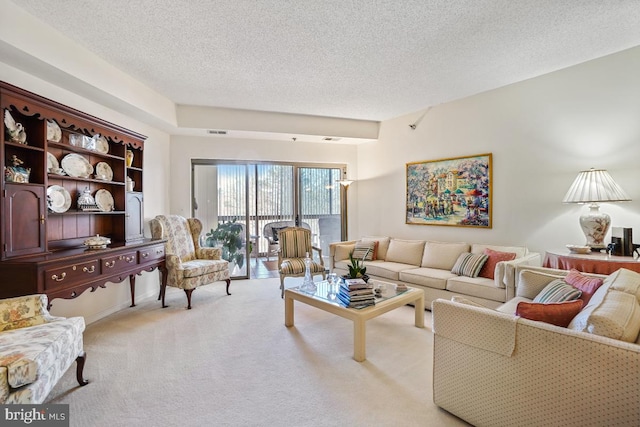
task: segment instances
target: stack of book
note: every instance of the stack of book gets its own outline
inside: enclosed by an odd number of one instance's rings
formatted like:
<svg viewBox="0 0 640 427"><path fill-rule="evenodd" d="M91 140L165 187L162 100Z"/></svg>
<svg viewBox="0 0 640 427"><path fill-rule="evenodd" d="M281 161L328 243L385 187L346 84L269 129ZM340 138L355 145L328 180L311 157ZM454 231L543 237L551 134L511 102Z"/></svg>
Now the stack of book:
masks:
<svg viewBox="0 0 640 427"><path fill-rule="evenodd" d="M373 286L368 285L363 279L344 279L339 286L338 298L342 305L351 308L361 308L373 305L375 305L374 291Z"/></svg>

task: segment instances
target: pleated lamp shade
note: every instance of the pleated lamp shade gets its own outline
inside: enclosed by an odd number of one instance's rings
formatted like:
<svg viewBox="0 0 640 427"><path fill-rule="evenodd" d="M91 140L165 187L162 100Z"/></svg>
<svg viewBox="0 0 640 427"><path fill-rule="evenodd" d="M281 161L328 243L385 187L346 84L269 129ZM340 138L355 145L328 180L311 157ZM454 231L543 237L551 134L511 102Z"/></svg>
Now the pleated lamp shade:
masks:
<svg viewBox="0 0 640 427"><path fill-rule="evenodd" d="M598 202L618 202L631 200L621 187L617 184L606 170L597 170L592 168L589 170L581 171L573 183L563 199L563 203L590 203L590 213L580 216L580 224L583 232L586 238L586 245L597 250L605 248L604 239L611 223L610 217L607 213L600 212Z"/></svg>

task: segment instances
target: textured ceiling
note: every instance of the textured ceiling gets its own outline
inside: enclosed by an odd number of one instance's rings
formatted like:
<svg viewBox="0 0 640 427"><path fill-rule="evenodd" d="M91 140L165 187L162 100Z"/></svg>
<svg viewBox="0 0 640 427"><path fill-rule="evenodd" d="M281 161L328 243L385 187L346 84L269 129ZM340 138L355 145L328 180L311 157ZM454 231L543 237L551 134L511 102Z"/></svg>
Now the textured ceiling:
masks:
<svg viewBox="0 0 640 427"><path fill-rule="evenodd" d="M131 0L62 0L56 1L16 0L12 2L176 103L373 120L383 120L523 80L640 45L640 1L636 0L454 0Z"/></svg>

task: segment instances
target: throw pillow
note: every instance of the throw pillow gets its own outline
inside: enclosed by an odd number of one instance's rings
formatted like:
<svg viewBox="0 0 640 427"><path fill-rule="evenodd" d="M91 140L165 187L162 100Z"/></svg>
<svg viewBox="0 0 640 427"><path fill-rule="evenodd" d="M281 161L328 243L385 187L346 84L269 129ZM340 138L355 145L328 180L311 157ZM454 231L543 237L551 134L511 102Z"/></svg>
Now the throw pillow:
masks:
<svg viewBox="0 0 640 427"><path fill-rule="evenodd" d="M599 278L587 276L575 269L571 269L570 271L564 279L566 283L582 291L580 299L583 300L585 307L589 302L589 301L597 289L603 284L603 280Z"/></svg>
<svg viewBox="0 0 640 427"><path fill-rule="evenodd" d="M368 261L375 260L374 255L377 244L377 242L371 241L367 242L357 241L354 249L352 255L354 259L362 260L363 259Z"/></svg>
<svg viewBox="0 0 640 427"><path fill-rule="evenodd" d="M290 227L288 226L284 226L286 227L273 227L272 230L273 241L276 242L280 241L279 240L279 232L285 229Z"/></svg>
<svg viewBox="0 0 640 427"><path fill-rule="evenodd" d="M555 303L531 303L522 301L518 303L515 314L523 318L536 321L540 321L562 327L567 327L571 321L580 311L583 305L583 301L579 299L575 300Z"/></svg>
<svg viewBox="0 0 640 427"><path fill-rule="evenodd" d="M505 261L510 261L516 258L516 253L497 251L487 248L483 251L488 257L487 261L481 270L478 276L493 279L494 279L495 266L498 262Z"/></svg>
<svg viewBox="0 0 640 427"><path fill-rule="evenodd" d="M488 256L484 254L475 254L466 252L468 253L462 253L458 258L451 271L453 273L459 275L470 277L477 277L484 264L486 263Z"/></svg>
<svg viewBox="0 0 640 427"><path fill-rule="evenodd" d="M568 284L563 279L555 279L548 284L534 299L533 302L538 303L548 303L568 301L576 300L580 298L582 291Z"/></svg>

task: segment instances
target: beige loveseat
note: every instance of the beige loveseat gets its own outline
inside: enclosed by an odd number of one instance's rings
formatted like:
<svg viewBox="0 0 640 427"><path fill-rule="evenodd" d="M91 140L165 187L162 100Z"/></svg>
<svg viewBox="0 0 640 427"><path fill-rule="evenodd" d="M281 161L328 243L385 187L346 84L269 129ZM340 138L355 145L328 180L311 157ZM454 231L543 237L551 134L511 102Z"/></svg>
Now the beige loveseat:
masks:
<svg viewBox="0 0 640 427"><path fill-rule="evenodd" d="M640 332L640 274L623 269L603 278L604 283L566 328L515 316L515 308L518 301L530 301L553 279L567 275L568 271L526 267L517 267L516 298L496 310L477 306L468 301L450 301L438 299L432 305L434 339L433 360L433 399L437 405L476 426L640 426L640 337L635 338Z"/></svg>
<svg viewBox="0 0 640 427"><path fill-rule="evenodd" d="M541 262L540 254L531 252L524 246L503 246L467 243L463 242L443 242L419 240L410 240L372 236L358 240L330 243L330 270L340 275L348 274L349 256L359 243L377 241L377 259L365 262L366 274L372 278L395 283L401 283L422 289L425 295L425 307L430 308L431 302L437 298L450 298L454 295L463 295L472 300L494 308L514 297L515 293L515 266L520 265L530 265L539 266ZM483 253L487 248L495 251L515 253L517 257L510 261L498 261L492 271L494 278L480 277L469 277L452 273L451 270L461 254L469 252L476 254Z"/></svg>

